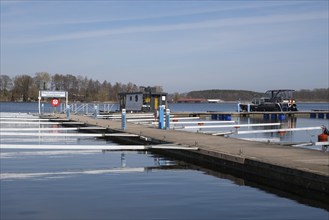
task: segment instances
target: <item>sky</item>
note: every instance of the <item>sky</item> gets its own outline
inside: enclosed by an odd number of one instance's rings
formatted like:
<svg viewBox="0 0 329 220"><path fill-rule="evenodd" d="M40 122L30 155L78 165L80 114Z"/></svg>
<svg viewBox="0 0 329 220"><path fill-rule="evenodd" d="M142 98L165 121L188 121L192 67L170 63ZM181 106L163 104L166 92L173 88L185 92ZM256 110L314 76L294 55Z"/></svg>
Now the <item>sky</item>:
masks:
<svg viewBox="0 0 329 220"><path fill-rule="evenodd" d="M47 72L51 74L68 74L85 76L94 80L125 83L131 82L140 86L162 86L164 90L169 93L211 89L238 89L262 92L271 89L303 89L328 88L329 80L328 59L328 20L329 0L241 1L202 0L140 1L80 0L64 1L24 0L20 1L8 0L1 0L1 75L15 76L25 74L33 76L38 72Z"/></svg>

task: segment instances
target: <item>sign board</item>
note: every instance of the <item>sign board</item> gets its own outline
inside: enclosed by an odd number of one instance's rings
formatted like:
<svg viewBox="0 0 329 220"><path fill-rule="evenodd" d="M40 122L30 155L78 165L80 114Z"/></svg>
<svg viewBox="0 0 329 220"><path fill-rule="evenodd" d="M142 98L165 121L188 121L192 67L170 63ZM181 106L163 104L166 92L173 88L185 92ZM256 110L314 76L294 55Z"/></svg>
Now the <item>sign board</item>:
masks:
<svg viewBox="0 0 329 220"><path fill-rule="evenodd" d="M40 96L43 97L49 97L53 98L54 97L61 98L65 98L66 96L66 92L64 91L40 91Z"/></svg>
<svg viewBox="0 0 329 220"><path fill-rule="evenodd" d="M41 101L42 97L48 98L52 98L51 103L52 106L55 107L59 106L60 105L60 101L59 98L66 98L65 104L67 108L69 106L68 103L68 92L66 91L49 91L39 90L38 102L39 104L39 113L41 116Z"/></svg>
<svg viewBox="0 0 329 220"><path fill-rule="evenodd" d="M56 107L60 105L60 100L57 98L53 98L51 101L51 105L54 107Z"/></svg>

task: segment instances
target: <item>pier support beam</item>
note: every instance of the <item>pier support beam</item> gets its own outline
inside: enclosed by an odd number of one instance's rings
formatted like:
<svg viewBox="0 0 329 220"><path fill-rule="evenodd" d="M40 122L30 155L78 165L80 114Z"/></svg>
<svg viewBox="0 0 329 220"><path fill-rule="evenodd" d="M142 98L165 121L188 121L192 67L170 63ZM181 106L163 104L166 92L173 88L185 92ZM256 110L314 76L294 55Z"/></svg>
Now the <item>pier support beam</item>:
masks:
<svg viewBox="0 0 329 220"><path fill-rule="evenodd" d="M126 109L122 109L121 120L121 129L124 130L126 129L126 120L127 122L126 115Z"/></svg>
<svg viewBox="0 0 329 220"><path fill-rule="evenodd" d="M67 119L70 119L71 111L70 107L71 109L70 105L67 105L66 108L66 115Z"/></svg>
<svg viewBox="0 0 329 220"><path fill-rule="evenodd" d="M170 109L166 109L166 128L167 130L170 129Z"/></svg>
<svg viewBox="0 0 329 220"><path fill-rule="evenodd" d="M159 129L163 129L164 127L164 106L162 105L160 106L159 107L159 122L158 127Z"/></svg>

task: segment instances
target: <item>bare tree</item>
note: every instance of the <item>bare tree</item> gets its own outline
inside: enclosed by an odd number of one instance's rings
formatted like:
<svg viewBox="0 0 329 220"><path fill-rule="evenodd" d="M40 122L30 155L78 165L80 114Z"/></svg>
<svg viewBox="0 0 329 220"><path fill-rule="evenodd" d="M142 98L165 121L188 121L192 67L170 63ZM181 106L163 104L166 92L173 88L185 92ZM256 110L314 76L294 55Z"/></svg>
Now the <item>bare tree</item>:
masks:
<svg viewBox="0 0 329 220"><path fill-rule="evenodd" d="M45 72L37 72L35 75L34 80L33 78L34 82L34 83L37 89L40 90L47 90L48 87L49 89L49 84L51 80L51 77L49 73Z"/></svg>
<svg viewBox="0 0 329 220"><path fill-rule="evenodd" d="M33 85L33 80L31 76L27 75L19 75L21 76L16 76L14 80L13 97L16 99L14 100L18 100L20 99L25 102L29 100L31 96L30 91Z"/></svg>
<svg viewBox="0 0 329 220"><path fill-rule="evenodd" d="M10 90L12 89L13 85L12 79L9 76L5 75L0 75L0 100L4 101L8 101L10 97Z"/></svg>

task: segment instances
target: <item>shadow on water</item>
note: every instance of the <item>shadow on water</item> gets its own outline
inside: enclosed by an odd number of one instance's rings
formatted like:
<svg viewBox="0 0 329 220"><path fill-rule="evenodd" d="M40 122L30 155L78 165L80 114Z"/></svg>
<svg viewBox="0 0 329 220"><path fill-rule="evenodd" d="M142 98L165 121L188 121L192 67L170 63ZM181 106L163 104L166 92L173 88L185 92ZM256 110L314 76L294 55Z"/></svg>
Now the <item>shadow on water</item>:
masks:
<svg viewBox="0 0 329 220"><path fill-rule="evenodd" d="M169 155L168 160L175 161L176 165L168 166L150 167L146 170L159 169L187 169L199 171L203 172L204 174L213 176L222 179L230 180L235 184L241 186L247 186L252 187L267 193L273 194L280 197L289 199L305 205L323 209L329 211L329 199L328 195L313 191L308 190L291 184L284 183L270 179L250 174L248 174L234 170L228 168L216 166L210 166L202 164L197 164L193 160L193 164L186 160L182 161L178 161L173 158L172 159ZM158 157L164 157L159 155L158 155Z"/></svg>

